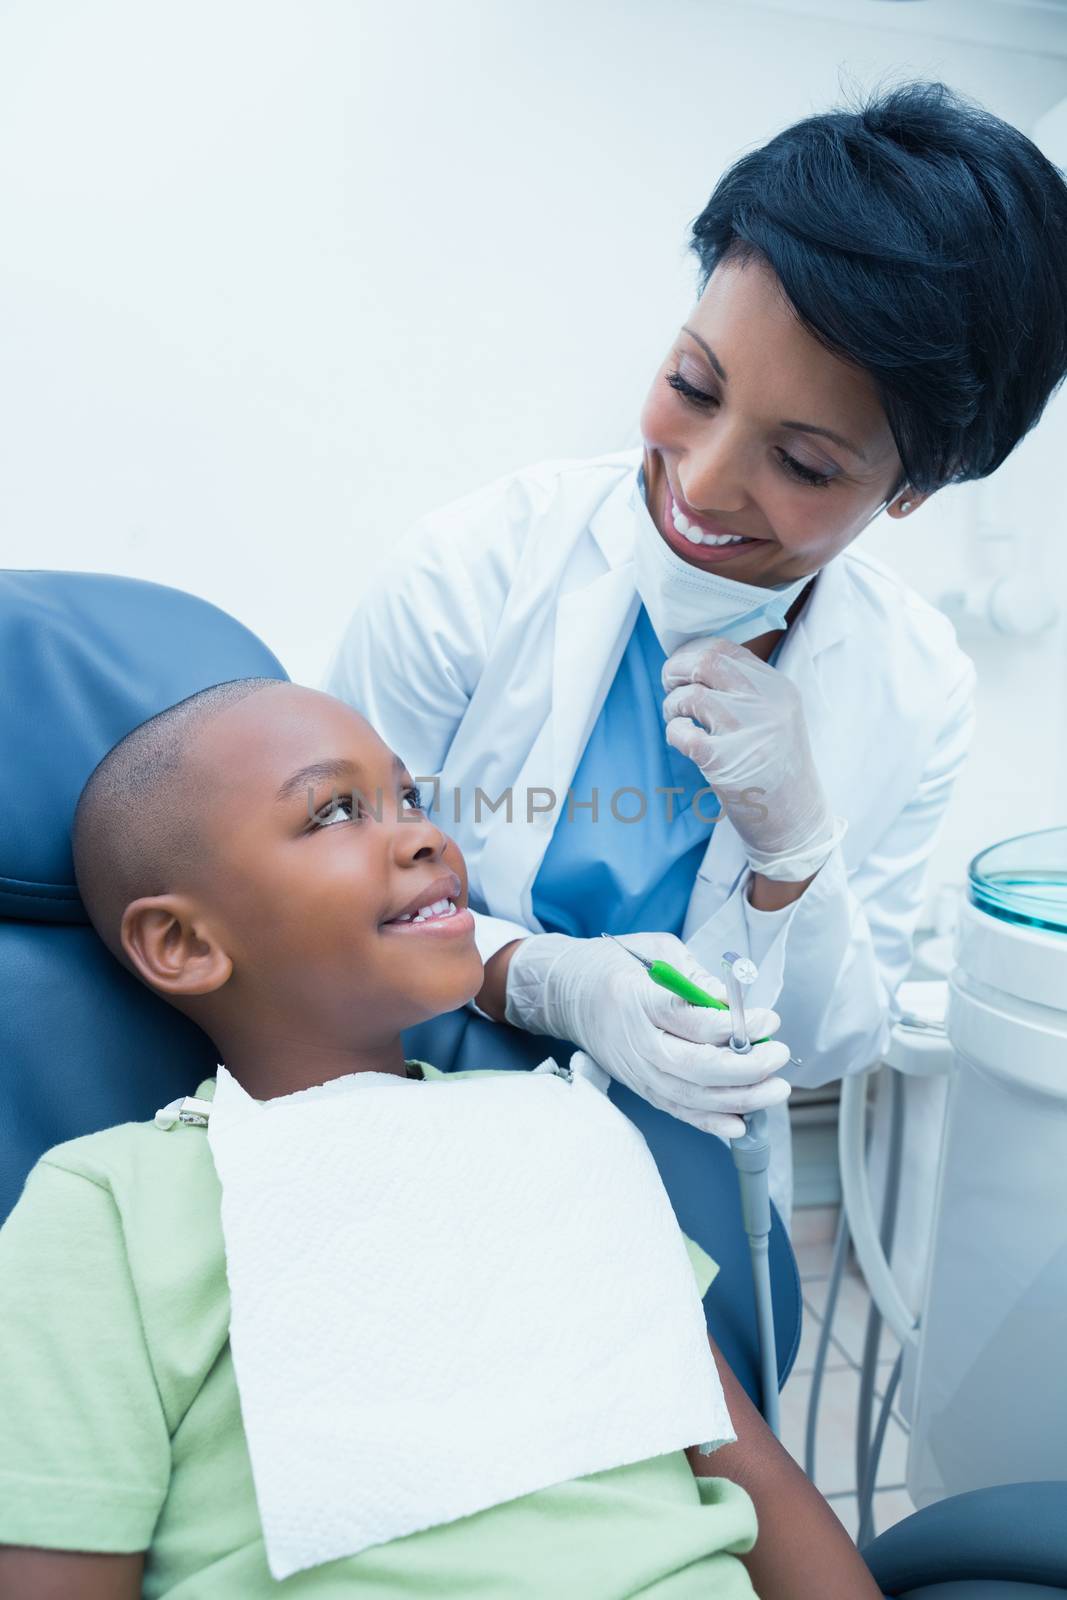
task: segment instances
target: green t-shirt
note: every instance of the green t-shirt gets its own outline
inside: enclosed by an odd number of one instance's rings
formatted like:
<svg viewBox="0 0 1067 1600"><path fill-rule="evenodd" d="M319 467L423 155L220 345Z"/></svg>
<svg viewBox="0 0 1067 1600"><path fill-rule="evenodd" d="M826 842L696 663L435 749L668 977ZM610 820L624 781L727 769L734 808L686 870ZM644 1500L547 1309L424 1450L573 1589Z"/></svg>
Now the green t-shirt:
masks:
<svg viewBox="0 0 1067 1600"><path fill-rule="evenodd" d="M220 1189L204 1128L181 1123L166 1131L149 1122L122 1125L54 1148L39 1160L0 1236L0 1543L101 1552L146 1551L144 1600L250 1600L282 1592L310 1600L397 1598L542 1600L547 1594L606 1600L639 1594L661 1600L741 1600L754 1594L738 1554L750 1549L756 1533L754 1508L743 1490L724 1479L694 1478L682 1451L570 1481L276 1581L267 1564L229 1343L229 1301L220 1213ZM716 1268L692 1242L689 1249L702 1294ZM432 1330L406 1330L407 1342L421 1341L423 1359L432 1358ZM198 1098L212 1098L213 1079L197 1088Z"/></svg>

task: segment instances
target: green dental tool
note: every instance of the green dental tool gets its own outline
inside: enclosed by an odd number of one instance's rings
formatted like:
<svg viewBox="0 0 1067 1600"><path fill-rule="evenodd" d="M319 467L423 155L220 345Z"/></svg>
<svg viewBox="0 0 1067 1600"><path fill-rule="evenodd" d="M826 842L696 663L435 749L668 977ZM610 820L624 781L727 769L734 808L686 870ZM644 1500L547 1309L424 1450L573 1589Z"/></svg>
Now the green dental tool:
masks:
<svg viewBox="0 0 1067 1600"><path fill-rule="evenodd" d="M728 1003L709 994L689 979L671 964L662 960L650 960L636 953L615 936L605 933L601 936L611 939L642 965L653 982L691 1004L721 1010L729 1010ZM753 1042L758 1043L768 1042L765 1038Z"/></svg>

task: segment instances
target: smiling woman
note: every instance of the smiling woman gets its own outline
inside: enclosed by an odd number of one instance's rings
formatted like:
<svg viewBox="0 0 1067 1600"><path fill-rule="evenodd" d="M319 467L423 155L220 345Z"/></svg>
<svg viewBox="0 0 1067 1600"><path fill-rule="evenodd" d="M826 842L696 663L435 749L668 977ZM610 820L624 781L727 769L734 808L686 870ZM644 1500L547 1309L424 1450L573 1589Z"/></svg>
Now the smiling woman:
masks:
<svg viewBox="0 0 1067 1600"><path fill-rule="evenodd" d="M721 568L733 578L770 587L812 574L854 538L876 507L892 495L902 465L872 378L821 344L805 327L785 297L778 277L760 256L737 251L719 264L652 386L640 419L646 446L649 508L666 543L695 566Z"/></svg>
<svg viewBox="0 0 1067 1600"><path fill-rule="evenodd" d="M640 451L524 469L425 519L364 595L334 656L325 687L362 710L423 776L459 797L449 820L468 862L486 980L476 1003L486 1017L574 1042L652 1103L699 1127L735 1136L742 1111L771 1108L773 1192L785 1212L791 1195L783 1045L761 1046L759 1085L724 1084L683 1006L663 1018L637 968L600 933L660 935L662 956L707 986L725 949L749 955L761 969L753 1004L776 1007L795 1059L789 1078L811 1086L866 1067L882 1050L923 898L924 869L971 734L973 671L945 618L852 544L877 513L909 517L942 485L990 475L1036 422L1067 369L1067 184L1026 136L938 83L916 83L792 125L723 174L691 231L699 267L698 296L654 377L642 410ZM518 820L475 801L518 785L551 796L552 810ZM600 813L595 798L625 787L647 797L635 823ZM712 788L720 806L710 817L696 799Z"/></svg>

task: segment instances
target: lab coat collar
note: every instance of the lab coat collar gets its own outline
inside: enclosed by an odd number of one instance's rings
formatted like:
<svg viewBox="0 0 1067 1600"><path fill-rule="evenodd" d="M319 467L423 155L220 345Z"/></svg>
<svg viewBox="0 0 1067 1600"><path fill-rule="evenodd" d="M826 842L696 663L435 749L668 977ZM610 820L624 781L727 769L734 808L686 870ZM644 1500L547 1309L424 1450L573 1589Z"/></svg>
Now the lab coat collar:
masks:
<svg viewBox="0 0 1067 1600"><path fill-rule="evenodd" d="M803 641L806 653L813 659L845 637L851 630L851 613L853 609L852 585L842 556L838 555L816 574L811 590L795 626L787 633L787 645L791 636Z"/></svg>
<svg viewBox="0 0 1067 1600"><path fill-rule="evenodd" d="M582 535L569 568L570 584L557 595L549 710L515 780L519 807L525 807L530 790L550 788L558 810L565 808L567 794L590 732L604 702L629 637L640 604L633 578L632 552L636 519L632 502L641 451L607 458L605 465L617 462L624 468L618 480L584 522L594 546ZM532 886L554 826L554 816L542 811L524 828L487 828L479 871L482 881L495 883L495 913L539 930L532 904Z"/></svg>
<svg viewBox="0 0 1067 1600"><path fill-rule="evenodd" d="M643 460L643 450L639 448L617 454L614 458L628 468L589 520L589 530L609 569L613 570L632 562L635 538L643 520L648 514L638 482L638 476Z"/></svg>

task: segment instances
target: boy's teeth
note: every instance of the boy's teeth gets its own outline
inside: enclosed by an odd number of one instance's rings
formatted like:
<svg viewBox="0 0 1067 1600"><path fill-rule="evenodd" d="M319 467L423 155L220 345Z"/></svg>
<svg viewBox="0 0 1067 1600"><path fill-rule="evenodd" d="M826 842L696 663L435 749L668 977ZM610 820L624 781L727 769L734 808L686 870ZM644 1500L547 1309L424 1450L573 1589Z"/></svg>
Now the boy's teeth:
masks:
<svg viewBox="0 0 1067 1600"><path fill-rule="evenodd" d="M416 914L404 914L391 920L397 923L405 923L428 920L441 917L449 917L456 914L458 908L451 899L445 898L420 908Z"/></svg>
<svg viewBox="0 0 1067 1600"><path fill-rule="evenodd" d="M457 909L453 901L446 898L423 907L414 916L408 915L395 920L402 921L422 921L437 917L454 915Z"/></svg>

